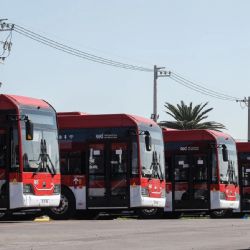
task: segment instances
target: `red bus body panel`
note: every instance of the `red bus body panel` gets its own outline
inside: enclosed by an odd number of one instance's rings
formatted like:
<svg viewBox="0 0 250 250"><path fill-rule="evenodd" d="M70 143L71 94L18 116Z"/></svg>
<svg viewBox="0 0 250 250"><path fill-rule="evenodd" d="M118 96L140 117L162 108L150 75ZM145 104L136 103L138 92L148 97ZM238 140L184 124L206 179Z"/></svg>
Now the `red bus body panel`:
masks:
<svg viewBox="0 0 250 250"><path fill-rule="evenodd" d="M134 127L138 129L138 124L144 124L152 126L158 126L154 121L139 116L126 114L103 114L97 115L89 114L81 112L59 112L57 114L59 130L73 129L94 128L115 128L130 127ZM141 178L130 178L128 183L124 179L124 182L118 182L112 181L111 186L113 187L117 186L122 187L129 185L133 187L139 186L143 188L147 188L150 198L162 198L161 194L163 189L165 191L165 181L155 180L156 179L149 180L149 178ZM62 175L62 184L70 188L74 187L82 187L86 186L88 176L82 175ZM63 152L67 152L67 150L71 150L74 148L80 150L82 146L81 143L74 142L74 147L72 142L66 142L59 143L60 148ZM97 181L91 182L91 186L88 188L104 188L105 184L104 181ZM140 155L138 151L138 163L140 167ZM77 181L73 181L76 177Z"/></svg>
<svg viewBox="0 0 250 250"><path fill-rule="evenodd" d="M49 196L53 195L55 185L60 185L61 181L60 173L53 175L46 173L35 173L37 174L27 172L23 172L23 161L21 160L22 152L22 148L23 147L19 146L19 153L20 159L19 163L20 167L20 172L10 172L6 177L6 170L0 169L0 180L6 180L8 177L8 182L14 185L18 183L26 184L30 184L32 186L33 190L35 196ZM20 108L34 108L40 110L40 109L47 110L49 109L55 111L53 107L49 104L46 101L34 98L15 95L0 94L0 110L15 110L17 115L20 115ZM19 120L18 122L18 134L19 144L21 141L21 128Z"/></svg>
<svg viewBox="0 0 250 250"><path fill-rule="evenodd" d="M189 142L198 141L212 141L216 142L216 138L222 137L226 140L232 137L227 134L221 132L209 130L201 130L197 129L191 130L182 130L163 128L163 133L164 143L173 142L180 142L191 141ZM231 184L225 185L227 184L210 184L210 191L215 192L220 192L225 194L226 201L236 201L236 196L239 195L239 186ZM180 182L175 184L175 191L182 191L184 192L188 191L189 183L187 182ZM173 188L173 183L168 181L166 183L166 194L168 195L172 194ZM196 184L192 187L195 189L206 190L208 184L204 185ZM219 172L216 174L219 175ZM217 158L218 160L218 155Z"/></svg>

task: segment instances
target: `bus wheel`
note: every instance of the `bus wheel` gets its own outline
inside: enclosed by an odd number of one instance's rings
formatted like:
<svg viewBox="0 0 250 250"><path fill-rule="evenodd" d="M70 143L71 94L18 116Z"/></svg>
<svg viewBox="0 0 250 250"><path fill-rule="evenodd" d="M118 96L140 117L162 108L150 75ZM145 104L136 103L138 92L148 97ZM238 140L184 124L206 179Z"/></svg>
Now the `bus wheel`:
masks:
<svg viewBox="0 0 250 250"><path fill-rule="evenodd" d="M140 218L146 219L150 219L161 218L163 214L163 209L157 208L143 208L138 211L139 217Z"/></svg>
<svg viewBox="0 0 250 250"><path fill-rule="evenodd" d="M9 212L4 211L0 211L0 220L7 220L11 218L11 213Z"/></svg>
<svg viewBox="0 0 250 250"><path fill-rule="evenodd" d="M210 217L213 218L219 218L217 219L221 218L225 218L228 217L231 213L231 211L229 210L222 209L220 210L212 210L210 213Z"/></svg>
<svg viewBox="0 0 250 250"><path fill-rule="evenodd" d="M69 190L65 189L63 189L61 194L61 198L60 203L58 207L51 208L47 210L47 213L49 217L56 220L69 219L73 216L74 216L76 210L75 207L75 200L72 194Z"/></svg>

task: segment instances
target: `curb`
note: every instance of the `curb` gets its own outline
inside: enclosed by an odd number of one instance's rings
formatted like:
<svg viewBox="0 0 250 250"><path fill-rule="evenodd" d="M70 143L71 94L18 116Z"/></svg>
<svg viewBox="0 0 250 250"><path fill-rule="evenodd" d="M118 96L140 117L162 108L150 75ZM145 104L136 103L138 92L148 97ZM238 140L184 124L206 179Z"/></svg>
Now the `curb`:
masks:
<svg viewBox="0 0 250 250"><path fill-rule="evenodd" d="M50 221L50 217L46 216L40 216L42 217L38 217L34 219L34 222L49 222Z"/></svg>

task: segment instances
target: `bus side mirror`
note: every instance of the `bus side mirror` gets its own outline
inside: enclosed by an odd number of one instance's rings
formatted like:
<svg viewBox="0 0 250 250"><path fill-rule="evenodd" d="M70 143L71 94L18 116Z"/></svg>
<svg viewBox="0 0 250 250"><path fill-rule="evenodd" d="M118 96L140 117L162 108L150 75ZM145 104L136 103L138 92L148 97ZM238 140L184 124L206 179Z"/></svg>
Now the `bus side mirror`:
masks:
<svg viewBox="0 0 250 250"><path fill-rule="evenodd" d="M33 124L30 120L26 120L25 122L26 136L26 140L33 140Z"/></svg>
<svg viewBox="0 0 250 250"><path fill-rule="evenodd" d="M147 151L151 151L152 145L151 137L149 132L147 130L145 133L145 141L146 149Z"/></svg>
<svg viewBox="0 0 250 250"><path fill-rule="evenodd" d="M222 151L223 161L227 162L228 160L228 151L226 145L223 144L222 147Z"/></svg>

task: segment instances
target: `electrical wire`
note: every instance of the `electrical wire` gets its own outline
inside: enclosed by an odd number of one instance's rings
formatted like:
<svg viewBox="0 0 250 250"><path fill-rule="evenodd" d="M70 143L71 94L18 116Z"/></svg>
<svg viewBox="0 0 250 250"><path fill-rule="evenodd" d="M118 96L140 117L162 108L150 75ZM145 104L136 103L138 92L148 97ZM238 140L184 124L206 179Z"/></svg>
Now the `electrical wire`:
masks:
<svg viewBox="0 0 250 250"><path fill-rule="evenodd" d="M40 35L34 32L24 28L18 25L14 25L14 31L20 34L38 42L53 48L72 55L91 61L111 66L127 69L141 71L149 72L153 72L153 69L135 65L123 63L121 62L108 59L85 52L78 50L66 45L57 42L53 40Z"/></svg>
<svg viewBox="0 0 250 250"><path fill-rule="evenodd" d="M171 79L180 84L183 86L184 86L195 91L208 96L222 100L229 101L236 101L239 99L230 98L217 94L211 92L202 88L197 88L199 87L194 86L183 80L174 76L170 76Z"/></svg>
<svg viewBox="0 0 250 250"><path fill-rule="evenodd" d="M174 77L171 77L171 79L180 84L188 88L200 93L217 99L229 101L236 101L236 99L234 99L223 97L219 95L216 95L208 91L206 91L202 89L200 89L189 84L184 81Z"/></svg>
<svg viewBox="0 0 250 250"><path fill-rule="evenodd" d="M195 83L192 81L186 79L178 74L177 74L173 72L172 75L190 84L191 85L196 87L202 90L210 92L212 94L213 94L223 97L235 100L239 100L237 99L239 98L225 94L212 90L200 85Z"/></svg>
<svg viewBox="0 0 250 250"><path fill-rule="evenodd" d="M129 64L118 61L113 60L98 56L94 54L88 53L63 44L48 38L25 28L21 26L15 24L12 29L17 33L30 39L55 49L69 54L83 59L102 64L115 67L131 70L141 71L148 72L154 72L153 69L131 64ZM201 94L205 95L222 100L227 101L240 101L240 98L229 95L215 91L194 82L187 79L180 75L176 73L171 71L169 77L177 83L185 87L193 90Z"/></svg>

